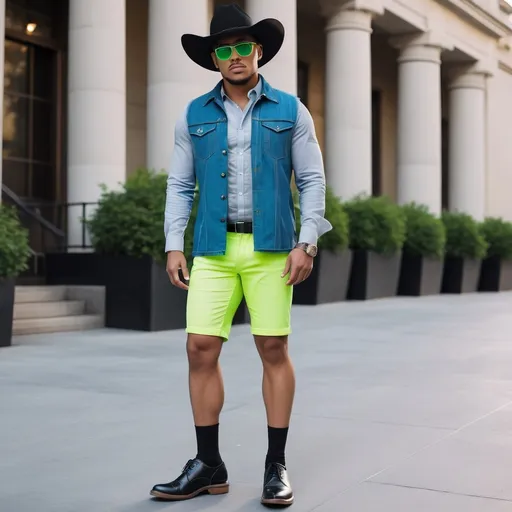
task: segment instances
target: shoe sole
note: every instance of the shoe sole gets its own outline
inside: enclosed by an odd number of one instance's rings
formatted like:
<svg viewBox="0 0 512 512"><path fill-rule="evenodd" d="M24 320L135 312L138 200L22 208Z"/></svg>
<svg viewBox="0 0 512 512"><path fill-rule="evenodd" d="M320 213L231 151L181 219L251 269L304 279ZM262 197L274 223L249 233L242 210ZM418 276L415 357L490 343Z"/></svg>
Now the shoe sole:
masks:
<svg viewBox="0 0 512 512"><path fill-rule="evenodd" d="M229 492L229 484L215 484L217 485L207 486L202 488L188 495L173 495L164 493L157 491L152 490L149 494L154 497L169 501L178 501L191 499L201 494L206 492L211 495L218 495L225 494Z"/></svg>
<svg viewBox="0 0 512 512"><path fill-rule="evenodd" d="M266 499L262 498L261 500L261 504L266 505L270 505L275 506L273 505L282 506L287 506L292 505L294 501L294 497L292 497L288 499Z"/></svg>

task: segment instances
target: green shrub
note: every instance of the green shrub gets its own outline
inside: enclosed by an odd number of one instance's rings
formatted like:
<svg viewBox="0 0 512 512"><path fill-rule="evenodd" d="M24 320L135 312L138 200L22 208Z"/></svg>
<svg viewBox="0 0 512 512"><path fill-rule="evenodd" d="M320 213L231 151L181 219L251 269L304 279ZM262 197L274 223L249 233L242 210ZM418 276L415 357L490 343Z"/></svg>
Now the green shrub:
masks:
<svg viewBox="0 0 512 512"><path fill-rule="evenodd" d="M512 260L512 222L505 221L501 218L488 217L481 223L480 230L488 245L487 257L496 256L508 260Z"/></svg>
<svg viewBox="0 0 512 512"><path fill-rule="evenodd" d="M9 278L13 278L19 275L28 268L28 262L31 252L29 244L29 239L28 230L21 225L17 212L14 208L6 205L0 204L0 279Z"/></svg>
<svg viewBox="0 0 512 512"><path fill-rule="evenodd" d="M349 226L348 217L339 198L334 193L328 185L326 188L325 207L325 218L332 224L332 230L324 234L319 238L318 243L319 249L328 250L332 252L344 249L348 247L349 239ZM294 199L296 224L296 230L298 236L300 234L301 222L300 213L299 194L295 190L293 195Z"/></svg>
<svg viewBox="0 0 512 512"><path fill-rule="evenodd" d="M479 224L470 215L460 212L449 212L445 211L442 215L442 220L444 224L446 232L446 247L445 251L447 256L474 259L480 259L486 256L488 245L481 232Z"/></svg>
<svg viewBox="0 0 512 512"><path fill-rule="evenodd" d="M404 252L412 255L435 258L442 258L444 254L446 239L446 234L444 225L441 219L429 212L427 206L410 203L401 207L404 214L406 227L405 240L403 248Z"/></svg>
<svg viewBox="0 0 512 512"><path fill-rule="evenodd" d="M402 209L384 196L373 197L361 195L345 203L344 208L349 217L350 248L354 250L367 250L382 254L394 254L402 249L405 239L405 216Z"/></svg>
<svg viewBox="0 0 512 512"><path fill-rule="evenodd" d="M145 255L149 255L162 264L166 261L165 247L164 220L167 174L161 172L157 173L146 169L139 169L127 179L120 190L110 191L101 185L102 194L97 208L91 218L85 221L89 229L92 244L96 252L105 254L133 256L139 258ZM190 251L191 245L190 238L192 230L193 219L190 219L186 234L185 245Z"/></svg>

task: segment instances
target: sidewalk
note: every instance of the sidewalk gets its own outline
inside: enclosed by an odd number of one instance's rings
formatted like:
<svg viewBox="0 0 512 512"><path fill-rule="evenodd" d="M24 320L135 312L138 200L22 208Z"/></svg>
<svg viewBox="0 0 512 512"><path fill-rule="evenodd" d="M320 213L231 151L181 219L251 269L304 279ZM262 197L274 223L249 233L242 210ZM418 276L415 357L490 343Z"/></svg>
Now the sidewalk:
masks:
<svg viewBox="0 0 512 512"><path fill-rule="evenodd" d="M297 372L297 393L289 439L287 462L295 493L294 512L504 512L512 511L512 293L387 300L294 308L294 333L291 339L291 352ZM230 512L267 510L259 504L266 446L266 424L261 394L261 366L247 326L236 326L221 355L227 396L221 422L221 450L230 474L231 492L224 496L206 496L182 503L153 502L147 494L153 485L176 477L187 460L195 454L195 440L189 403L183 331L152 334L103 330L81 333L17 337L14 347L0 350L0 512L183 512L187 511Z"/></svg>

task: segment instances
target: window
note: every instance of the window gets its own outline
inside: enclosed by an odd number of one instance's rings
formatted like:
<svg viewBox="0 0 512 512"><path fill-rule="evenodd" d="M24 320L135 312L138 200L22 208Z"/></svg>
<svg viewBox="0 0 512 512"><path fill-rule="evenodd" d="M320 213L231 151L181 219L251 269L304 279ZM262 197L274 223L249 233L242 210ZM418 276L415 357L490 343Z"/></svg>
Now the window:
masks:
<svg viewBox="0 0 512 512"><path fill-rule="evenodd" d="M3 129L3 182L17 194L27 199L52 201L56 199L56 124L57 52L54 46L61 2L42 0L6 0L4 67Z"/></svg>
<svg viewBox="0 0 512 512"><path fill-rule="evenodd" d="M449 121L445 118L443 118L441 127L442 131L441 161L442 177L442 210L449 210Z"/></svg>
<svg viewBox="0 0 512 512"><path fill-rule="evenodd" d="M55 120L54 85L54 51L30 44L6 39L5 46L3 116L3 182L21 197L54 200L54 157L55 153L54 128Z"/></svg>
<svg viewBox="0 0 512 512"><path fill-rule="evenodd" d="M381 92L373 89L372 94L372 196L378 196L382 194L381 163Z"/></svg>
<svg viewBox="0 0 512 512"><path fill-rule="evenodd" d="M309 65L302 61L298 61L297 86L297 94L298 96L306 107L308 106L308 92L309 70Z"/></svg>

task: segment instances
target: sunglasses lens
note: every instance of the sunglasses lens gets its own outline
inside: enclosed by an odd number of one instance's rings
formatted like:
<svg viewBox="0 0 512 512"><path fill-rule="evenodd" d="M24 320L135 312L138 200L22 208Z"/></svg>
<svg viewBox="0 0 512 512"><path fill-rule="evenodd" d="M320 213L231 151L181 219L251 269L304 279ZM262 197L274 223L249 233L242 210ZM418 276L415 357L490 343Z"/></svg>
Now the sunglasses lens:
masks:
<svg viewBox="0 0 512 512"><path fill-rule="evenodd" d="M231 57L232 53L232 48L229 46L225 46L217 48L215 50L216 55L219 60L227 60Z"/></svg>
<svg viewBox="0 0 512 512"><path fill-rule="evenodd" d="M241 43L235 46L238 54L243 57L245 57L249 56L252 52L253 48L253 44L251 43Z"/></svg>

